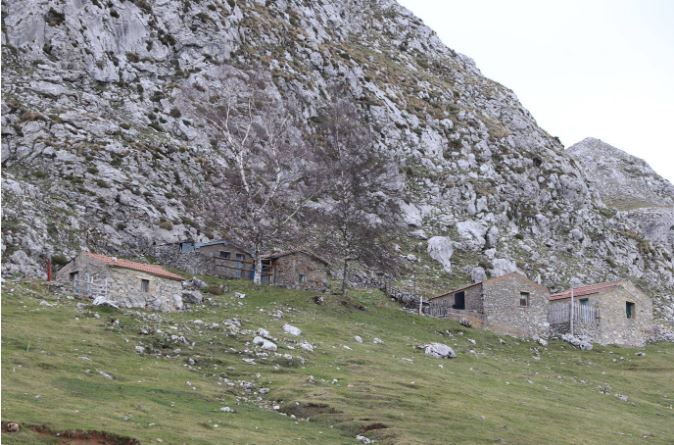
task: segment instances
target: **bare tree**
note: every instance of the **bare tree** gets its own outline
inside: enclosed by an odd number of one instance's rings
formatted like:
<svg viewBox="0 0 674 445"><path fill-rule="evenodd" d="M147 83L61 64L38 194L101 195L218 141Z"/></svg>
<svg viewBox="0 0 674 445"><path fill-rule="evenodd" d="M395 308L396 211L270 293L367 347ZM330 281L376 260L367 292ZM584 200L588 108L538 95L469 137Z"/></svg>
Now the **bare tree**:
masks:
<svg viewBox="0 0 674 445"><path fill-rule="evenodd" d="M315 191L309 190L315 183L308 180L309 169L305 168L306 148L295 121L297 115L294 106L270 93L269 80L259 74L248 75L232 71L224 73L221 77L209 80L208 85L191 84L183 92L184 105L194 117L202 122L211 139L211 144L218 153L222 154L226 164L221 169L225 202L212 202L211 214L220 220L232 237L250 249L254 256L255 271L254 282L260 284L262 276L261 253L290 238L296 225L295 221L307 201L315 196Z"/></svg>
<svg viewBox="0 0 674 445"><path fill-rule="evenodd" d="M323 248L339 259L341 266L341 293L346 294L350 264L354 261L382 272L389 272L399 267L397 256L392 251L392 241L399 233L399 202L403 189L396 163L386 154L379 150L373 130L353 103L344 87L337 87L330 93L333 99L319 114L319 127L316 140L316 159L322 175L326 189L316 207L320 222L325 228L322 240Z"/></svg>

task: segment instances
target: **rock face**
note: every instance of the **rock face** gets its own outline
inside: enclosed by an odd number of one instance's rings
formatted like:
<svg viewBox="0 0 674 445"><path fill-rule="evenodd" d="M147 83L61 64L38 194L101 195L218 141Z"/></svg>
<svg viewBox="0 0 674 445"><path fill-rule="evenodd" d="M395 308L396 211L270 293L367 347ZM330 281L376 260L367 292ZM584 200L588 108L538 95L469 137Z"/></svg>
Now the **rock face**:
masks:
<svg viewBox="0 0 674 445"><path fill-rule="evenodd" d="M379 148L394 151L411 198L401 206L411 236L402 242L400 255L418 260L413 263L430 283L469 282L472 275L497 274L516 268L555 290L565 288L572 278L587 282L623 277L637 280L660 295L672 295L674 280L671 243L654 243L640 236L643 224L606 206L600 192L557 140L542 130L509 89L481 75L472 60L444 46L432 30L392 0L312 1L287 0L271 2L243 1L214 3L125 1L53 3L45 0L18 0L3 3L2 60L2 117L3 273L41 274L41 256L60 254L70 257L82 247L121 256L142 257L150 245L187 238L217 237L226 232L208 212L210 200L226 200L219 186L226 157L210 144L208 128L183 106L185 87L196 84L217 90L214 79L226 72L241 75L253 65L270 75L272 95L292 99L306 120L295 129L298 134L312 134L318 106L326 100L331 82L343 81L368 120L384 128L378 135ZM659 226L649 231L662 240L663 229ZM436 236L449 240L430 247Z"/></svg>
<svg viewBox="0 0 674 445"><path fill-rule="evenodd" d="M660 176L647 164L642 160L628 154L598 139L587 138L567 149L569 153L577 160L592 186L598 191L606 205L610 208L624 213L637 224L644 237L653 242L665 244L669 249L674 249L674 185Z"/></svg>

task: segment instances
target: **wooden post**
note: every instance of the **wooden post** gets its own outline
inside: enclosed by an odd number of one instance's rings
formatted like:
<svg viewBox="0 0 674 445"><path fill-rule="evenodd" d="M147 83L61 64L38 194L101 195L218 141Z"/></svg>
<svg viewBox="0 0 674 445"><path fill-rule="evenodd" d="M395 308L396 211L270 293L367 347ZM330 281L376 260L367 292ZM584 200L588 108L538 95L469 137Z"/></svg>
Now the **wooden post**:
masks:
<svg viewBox="0 0 674 445"><path fill-rule="evenodd" d="M423 303L423 298L421 295L419 298L419 315L423 315L423 309L422 311Z"/></svg>
<svg viewBox="0 0 674 445"><path fill-rule="evenodd" d="M574 293L573 284L571 287L570 313L570 332L573 337L574 334Z"/></svg>
<svg viewBox="0 0 674 445"><path fill-rule="evenodd" d="M50 282L52 281L52 262L51 257L48 256L46 260L47 276L47 281Z"/></svg>

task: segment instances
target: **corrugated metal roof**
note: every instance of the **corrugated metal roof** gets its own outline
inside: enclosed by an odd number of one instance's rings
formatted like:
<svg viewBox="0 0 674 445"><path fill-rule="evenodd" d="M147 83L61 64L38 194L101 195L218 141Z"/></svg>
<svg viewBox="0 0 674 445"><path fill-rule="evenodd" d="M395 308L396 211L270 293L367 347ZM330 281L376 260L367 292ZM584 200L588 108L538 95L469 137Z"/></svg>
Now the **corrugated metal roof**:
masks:
<svg viewBox="0 0 674 445"><path fill-rule="evenodd" d="M181 281L185 278L177 274L165 270L162 266L136 262L129 260L117 258L89 252L84 252L85 255L110 266L139 271L147 273L164 278Z"/></svg>
<svg viewBox="0 0 674 445"><path fill-rule="evenodd" d="M578 287L573 289L574 297L579 297L599 293L602 291L624 284L624 280L619 280L617 281L612 281L608 282L596 283L584 286ZM572 297L571 296L571 290L570 289L554 294L549 297L549 301L553 301Z"/></svg>

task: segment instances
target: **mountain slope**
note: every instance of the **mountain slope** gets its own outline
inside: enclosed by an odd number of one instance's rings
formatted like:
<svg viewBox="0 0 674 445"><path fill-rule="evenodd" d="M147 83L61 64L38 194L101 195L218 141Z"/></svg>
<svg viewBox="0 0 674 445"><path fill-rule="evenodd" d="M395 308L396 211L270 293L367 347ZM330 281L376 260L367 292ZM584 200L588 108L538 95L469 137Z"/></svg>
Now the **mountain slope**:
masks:
<svg viewBox="0 0 674 445"><path fill-rule="evenodd" d="M327 296L323 305L314 304L312 294L235 282L211 282L230 286L225 295L207 295L206 304L186 312L159 314L145 311L107 310L48 293L39 283L6 281L2 284L2 384L3 421L17 421L24 427L19 434L3 433L3 443L41 444L68 443L66 439L32 432L28 425L45 425L55 432L75 429L96 430L136 438L142 443L189 444L240 443L272 444L357 444L357 433L383 444L440 444L511 443L536 445L549 442L606 444L629 443L670 444L673 419L671 374L674 370L674 343L647 345L644 356L623 348L597 346L591 351L581 351L555 339L544 347L535 341L496 336L485 331L462 327L456 322L408 314L377 291L354 292L355 298L342 304L338 297ZM452 360L429 358L416 345L436 341L449 344L458 355ZM265 328L276 338L277 352L265 351L251 344L258 328ZM281 328L287 322L303 330L299 338L288 335ZM300 342L311 342L314 352L300 348ZM245 292L244 300L234 296L234 291Z"/></svg>
<svg viewBox="0 0 674 445"><path fill-rule="evenodd" d="M41 256L59 254L70 256L82 247L118 255L143 256L150 245L190 237L216 237L228 232L209 211L213 201L227 201L221 187L221 168L228 160L212 146L210 129L181 105L185 87L196 83L215 90L223 73L241 74L256 66L273 80L274 95L295 101L306 121L298 124L297 134L313 134L317 108L328 100L331 82L347 82L352 97L367 118L384 129L378 135L379 148L395 151L411 197L402 207L410 236L399 241L399 255L409 260L418 285L427 292L518 268L553 289L565 288L571 280L589 282L627 276L657 295L671 296L674 288L674 265L671 246L655 245L643 237L634 222L606 206L585 175L558 141L540 128L510 90L482 76L471 60L444 46L430 28L393 1L269 1L164 2L126 1L57 3L44 0L3 1L3 69L2 112L3 273L41 274Z"/></svg>

